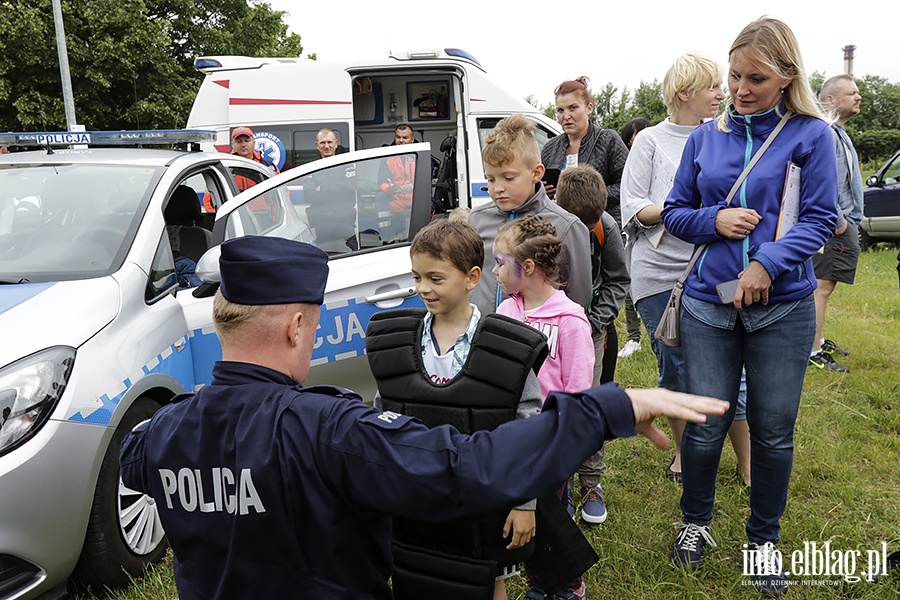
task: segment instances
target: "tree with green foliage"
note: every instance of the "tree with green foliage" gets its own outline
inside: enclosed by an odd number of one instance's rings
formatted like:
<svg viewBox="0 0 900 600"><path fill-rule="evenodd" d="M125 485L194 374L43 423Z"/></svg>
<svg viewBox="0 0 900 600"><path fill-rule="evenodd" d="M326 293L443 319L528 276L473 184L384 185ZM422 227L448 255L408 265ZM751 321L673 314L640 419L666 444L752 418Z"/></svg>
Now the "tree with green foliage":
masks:
<svg viewBox="0 0 900 600"><path fill-rule="evenodd" d="M667 108L663 99L661 87L661 83L654 79L652 83L641 82L635 92L633 105L629 109L628 121L638 117L643 117L648 119L652 124L656 124L664 120L667 116Z"/></svg>
<svg viewBox="0 0 900 600"><path fill-rule="evenodd" d="M61 0L76 117L89 130L184 127L203 74L193 68L193 58L203 55L299 56L302 52L300 36L289 32L283 20L284 13L259 0ZM1 0L0 5L0 130L65 130L66 123L55 33L50 0Z"/></svg>
<svg viewBox="0 0 900 600"><path fill-rule="evenodd" d="M819 96L823 85L826 78L823 72L819 71L815 71L808 75L808 80L813 91L817 97Z"/></svg>
<svg viewBox="0 0 900 600"><path fill-rule="evenodd" d="M853 118L848 124L852 124L856 131L873 130L900 130L900 84L891 83L881 76L867 75L857 81L862 100L860 114Z"/></svg>
<svg viewBox="0 0 900 600"><path fill-rule="evenodd" d="M860 113L848 122L847 131L864 163L875 163L876 168L900 148L900 84L891 83L881 76L867 75L857 81L862 99Z"/></svg>
<svg viewBox="0 0 900 600"><path fill-rule="evenodd" d="M627 110L632 101L630 93L626 87L620 94L612 83L607 83L600 91L593 94L595 108L590 118L591 122L601 127L618 130L627 120Z"/></svg>

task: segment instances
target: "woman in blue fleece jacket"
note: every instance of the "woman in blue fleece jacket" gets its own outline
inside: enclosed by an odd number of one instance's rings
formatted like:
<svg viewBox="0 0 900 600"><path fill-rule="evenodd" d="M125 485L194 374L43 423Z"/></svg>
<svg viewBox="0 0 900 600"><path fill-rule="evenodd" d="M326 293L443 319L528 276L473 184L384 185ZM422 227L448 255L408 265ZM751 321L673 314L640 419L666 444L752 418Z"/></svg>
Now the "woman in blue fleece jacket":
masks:
<svg viewBox="0 0 900 600"><path fill-rule="evenodd" d="M732 408L722 417L687 426L683 439L683 494L681 502L684 523L673 548L673 562L694 569L701 565L705 544L715 545L708 530L712 517L716 478L723 442L733 418L742 366L747 372L747 416L751 433L752 490L746 532L756 557L772 557L785 507L793 456L793 432L815 326L815 311L812 293L816 286L811 258L834 231L836 219L836 166L832 134L811 91L794 35L783 22L764 17L745 27L730 49L728 81L732 104L719 119L700 125L689 138L662 214L666 230L693 244L708 244L687 280L682 306L681 329L688 391L732 401ZM779 232L779 218L789 164L801 168L796 222L785 219ZM745 166L788 110L795 112L725 208L725 198ZM780 594L787 589L785 577L771 560L756 581L766 592ZM716 284L737 280L737 289L723 301L717 293Z"/></svg>

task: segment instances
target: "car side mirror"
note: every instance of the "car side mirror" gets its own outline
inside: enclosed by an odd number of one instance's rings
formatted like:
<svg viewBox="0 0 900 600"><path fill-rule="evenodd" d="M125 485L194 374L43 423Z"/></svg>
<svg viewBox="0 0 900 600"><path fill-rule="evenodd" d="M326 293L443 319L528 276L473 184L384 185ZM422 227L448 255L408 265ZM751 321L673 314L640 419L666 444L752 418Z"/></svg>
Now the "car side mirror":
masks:
<svg viewBox="0 0 900 600"><path fill-rule="evenodd" d="M217 245L209 249L200 257L195 270L196 274L203 283L220 283L221 277L219 266L219 260L221 252L221 247Z"/></svg>
<svg viewBox="0 0 900 600"><path fill-rule="evenodd" d="M193 292L194 297L200 298L212 296L218 288L221 281L221 275L219 267L219 260L221 252L221 248L217 245L207 250L199 259L196 266L195 273L202 283Z"/></svg>
<svg viewBox="0 0 900 600"><path fill-rule="evenodd" d="M871 187L876 187L876 185L878 181L877 176L873 175L866 179L866 186Z"/></svg>

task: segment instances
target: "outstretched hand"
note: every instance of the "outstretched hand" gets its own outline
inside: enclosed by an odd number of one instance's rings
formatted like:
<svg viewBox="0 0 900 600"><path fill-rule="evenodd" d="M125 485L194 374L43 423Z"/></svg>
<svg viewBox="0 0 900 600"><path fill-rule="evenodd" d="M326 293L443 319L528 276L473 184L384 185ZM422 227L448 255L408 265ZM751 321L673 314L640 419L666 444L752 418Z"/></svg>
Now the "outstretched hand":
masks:
<svg viewBox="0 0 900 600"><path fill-rule="evenodd" d="M669 437L653 425L653 420L660 415L695 422L705 422L707 415L720 416L728 410L729 403L718 399L671 391L661 388L653 389L625 389L632 402L635 418L636 431L649 439L661 449L667 449L669 445Z"/></svg>

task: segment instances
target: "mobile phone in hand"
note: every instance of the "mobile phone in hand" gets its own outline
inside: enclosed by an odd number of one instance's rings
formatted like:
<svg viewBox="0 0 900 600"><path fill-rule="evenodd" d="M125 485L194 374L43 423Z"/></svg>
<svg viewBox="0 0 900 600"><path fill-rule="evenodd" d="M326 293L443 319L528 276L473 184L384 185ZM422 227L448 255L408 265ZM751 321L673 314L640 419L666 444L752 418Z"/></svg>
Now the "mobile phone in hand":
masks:
<svg viewBox="0 0 900 600"><path fill-rule="evenodd" d="M724 304L733 304L738 287L739 282L738 278L730 281L723 282L716 285L716 290L721 302Z"/></svg>
<svg viewBox="0 0 900 600"><path fill-rule="evenodd" d="M560 169L551 168L547 168L542 179L545 183L551 185L555 187L558 185L558 180L561 172Z"/></svg>

